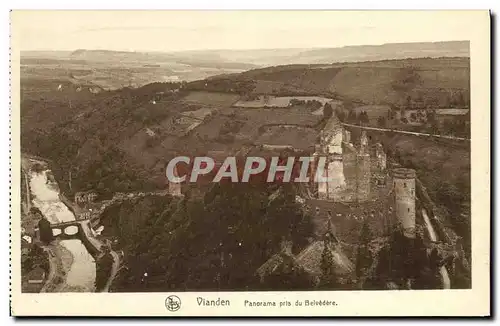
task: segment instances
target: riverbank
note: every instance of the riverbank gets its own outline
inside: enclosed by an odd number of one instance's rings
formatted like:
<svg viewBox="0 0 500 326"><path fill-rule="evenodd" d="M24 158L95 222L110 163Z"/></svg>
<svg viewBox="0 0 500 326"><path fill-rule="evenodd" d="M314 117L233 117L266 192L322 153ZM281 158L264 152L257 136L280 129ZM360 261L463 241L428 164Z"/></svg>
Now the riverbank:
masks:
<svg viewBox="0 0 500 326"><path fill-rule="evenodd" d="M43 287L39 292L107 292L119 269L120 263L120 255L110 249L111 260L109 262L110 266L99 266L103 253L102 249L107 245L96 237L90 221L81 221L79 237L74 239L55 240L49 245L42 247L48 256L48 270ZM76 221L82 210L63 194L52 174L49 161L39 157L23 155L22 160L23 175L25 176L25 191L29 200L26 205L37 207L42 215L53 224ZM103 285L101 289L96 289L97 268L105 270L109 271L109 275L104 275ZM36 238L35 230L39 221L33 218L31 237Z"/></svg>
<svg viewBox="0 0 500 326"><path fill-rule="evenodd" d="M95 263L94 259L87 251L82 242L78 239L56 240L53 243L46 247L49 253L49 267L50 265L49 277L43 290L45 292L94 292L95 270ZM43 161L43 169L32 170L32 165L39 163L39 159L33 161L25 159L25 168L29 175L29 187L33 206L38 208L41 214L52 224L63 222L75 221L75 216L71 210L61 201L59 189L57 183L53 178L47 163Z"/></svg>
<svg viewBox="0 0 500 326"><path fill-rule="evenodd" d="M70 267L73 263L73 257L70 251L65 248L59 244L56 240L53 244L43 247L48 252L49 256L49 273L46 280L45 284L40 292L63 292L66 287L66 283L65 281Z"/></svg>

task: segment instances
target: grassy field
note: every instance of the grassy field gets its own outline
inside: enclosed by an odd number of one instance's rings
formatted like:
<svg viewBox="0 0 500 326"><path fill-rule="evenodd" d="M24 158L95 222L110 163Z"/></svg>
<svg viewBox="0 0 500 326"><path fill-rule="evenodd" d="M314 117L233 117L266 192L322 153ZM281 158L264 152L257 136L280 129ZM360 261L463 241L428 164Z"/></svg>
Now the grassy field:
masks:
<svg viewBox="0 0 500 326"><path fill-rule="evenodd" d="M276 145L288 145L292 146L297 149L305 150L309 150L314 147L318 133L316 130L310 128L288 127L278 127L269 127L260 135L256 141L257 144Z"/></svg>
<svg viewBox="0 0 500 326"><path fill-rule="evenodd" d="M219 93L213 92L195 91L191 91L183 100L189 102L202 104L208 106L215 106L228 107L238 101L239 96L235 94Z"/></svg>
<svg viewBox="0 0 500 326"><path fill-rule="evenodd" d="M275 107L280 107L284 108L289 106L292 99L304 101L311 101L313 100L321 102L323 104L336 101L328 98L316 96L279 96L281 97L271 96L267 97L263 96L259 96L256 100L240 100L233 104L235 107L252 108Z"/></svg>

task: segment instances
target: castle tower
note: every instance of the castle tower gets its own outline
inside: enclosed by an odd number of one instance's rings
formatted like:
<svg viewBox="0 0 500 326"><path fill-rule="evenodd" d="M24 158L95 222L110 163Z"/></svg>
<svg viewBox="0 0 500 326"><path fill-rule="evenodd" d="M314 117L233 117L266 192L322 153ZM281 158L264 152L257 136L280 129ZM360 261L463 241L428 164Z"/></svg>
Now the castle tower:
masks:
<svg viewBox="0 0 500 326"><path fill-rule="evenodd" d="M342 128L337 128L339 129L335 129L332 133L330 133L326 139L327 143L327 151L329 154L342 153L342 143L343 137Z"/></svg>
<svg viewBox="0 0 500 326"><path fill-rule="evenodd" d="M386 169L387 161L387 157L385 152L381 143L377 143L375 149L375 154L377 162L377 168L381 171L385 171Z"/></svg>
<svg viewBox="0 0 500 326"><path fill-rule="evenodd" d="M328 199L339 200L341 194L344 189L346 184L345 179L343 168L343 159L342 154L335 153L335 154L330 155L328 166L328 176L331 180L328 183Z"/></svg>
<svg viewBox="0 0 500 326"><path fill-rule="evenodd" d="M173 196L182 196L181 187L181 183L168 181L170 182L168 184L169 190L169 194ZM174 169L174 176L176 177L180 176L178 174L177 166L175 166Z"/></svg>
<svg viewBox="0 0 500 326"><path fill-rule="evenodd" d="M362 131L361 137L360 140L360 154L363 154L368 153L368 140L367 136L366 131Z"/></svg>
<svg viewBox="0 0 500 326"><path fill-rule="evenodd" d="M409 238L415 238L415 176L416 178L415 169L397 168L392 171L395 200L395 212L396 218L403 228L405 236Z"/></svg>
<svg viewBox="0 0 500 326"><path fill-rule="evenodd" d="M351 142L351 135L350 131L346 130L348 129L343 129L343 140L342 138L343 143L347 143L347 144Z"/></svg>
<svg viewBox="0 0 500 326"><path fill-rule="evenodd" d="M328 182L324 181L319 181L315 183L317 184L317 190L318 198L321 199L328 199ZM323 171L323 178L327 178L328 176L329 170L328 168L329 164L329 160L327 160L326 163L325 168Z"/></svg>
<svg viewBox="0 0 500 326"><path fill-rule="evenodd" d="M364 202L369 200L370 190L371 169L370 168L370 158L369 154L365 153L361 153L356 156L357 161L356 172L356 198L358 202Z"/></svg>

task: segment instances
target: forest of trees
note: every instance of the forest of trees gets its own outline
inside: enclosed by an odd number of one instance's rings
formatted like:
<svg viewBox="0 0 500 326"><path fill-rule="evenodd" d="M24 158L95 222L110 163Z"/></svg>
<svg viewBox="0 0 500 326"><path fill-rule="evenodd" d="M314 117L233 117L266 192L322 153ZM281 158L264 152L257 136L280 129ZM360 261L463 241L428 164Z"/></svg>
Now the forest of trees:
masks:
<svg viewBox="0 0 500 326"><path fill-rule="evenodd" d="M370 121L368 115L366 111L360 111L358 114L354 109L346 111L341 109L337 109L336 112L335 112L340 121L347 123L354 124L369 124Z"/></svg>
<svg viewBox="0 0 500 326"><path fill-rule="evenodd" d="M274 253L279 252L282 238L293 240L295 254L307 244L307 237L312 236L312 226L309 216L305 215L295 202L295 191L291 185L245 184L224 183L215 185L205 194L204 199L187 196L181 200L175 200L170 197L148 197L133 203L125 203L108 208L104 213L102 221L111 234L118 239L120 247L124 250L126 270L120 274L118 279L114 284L117 291L163 291L196 289L201 290L232 289L243 290L260 288L254 273ZM279 195L270 198L270 194L279 190Z"/></svg>

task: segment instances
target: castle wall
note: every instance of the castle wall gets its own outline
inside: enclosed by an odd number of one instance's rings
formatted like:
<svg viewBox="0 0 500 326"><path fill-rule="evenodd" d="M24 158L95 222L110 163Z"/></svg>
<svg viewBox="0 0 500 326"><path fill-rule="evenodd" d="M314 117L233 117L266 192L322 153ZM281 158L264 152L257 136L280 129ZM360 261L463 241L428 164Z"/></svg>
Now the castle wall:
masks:
<svg viewBox="0 0 500 326"><path fill-rule="evenodd" d="M375 148L376 166L379 171L384 171L386 170L387 162L387 156L383 148L382 144L378 143L377 143Z"/></svg>
<svg viewBox="0 0 500 326"><path fill-rule="evenodd" d="M318 195L318 185L315 180L316 173L317 169L317 164L319 157L319 155L317 151L313 154L313 159L310 163L309 176L309 185L311 192L312 196L316 198Z"/></svg>
<svg viewBox="0 0 500 326"><path fill-rule="evenodd" d="M341 154L335 154L330 157L330 161L328 165L328 177L332 180L328 182L328 198L335 200L341 200L341 196L344 189L346 185L344 173L343 168L343 160Z"/></svg>
<svg viewBox="0 0 500 326"><path fill-rule="evenodd" d="M343 137L342 141L345 143L351 143L351 132L348 130L344 129L343 132Z"/></svg>
<svg viewBox="0 0 500 326"><path fill-rule="evenodd" d="M363 202L369 200L370 193L371 171L370 164L371 166L370 158L370 154L358 154L356 158L357 160L356 178L357 186L357 190L356 194L358 202Z"/></svg>
<svg viewBox="0 0 500 326"><path fill-rule="evenodd" d="M328 199L328 183L326 182L317 182L317 190L318 198L321 199ZM324 178L328 177L327 176L327 169L325 169L323 175Z"/></svg>
<svg viewBox="0 0 500 326"><path fill-rule="evenodd" d="M357 168L357 153L351 143L344 148L343 161L343 171L345 180L345 184L344 197L346 201L354 201L356 197L356 186L357 180L356 182Z"/></svg>

